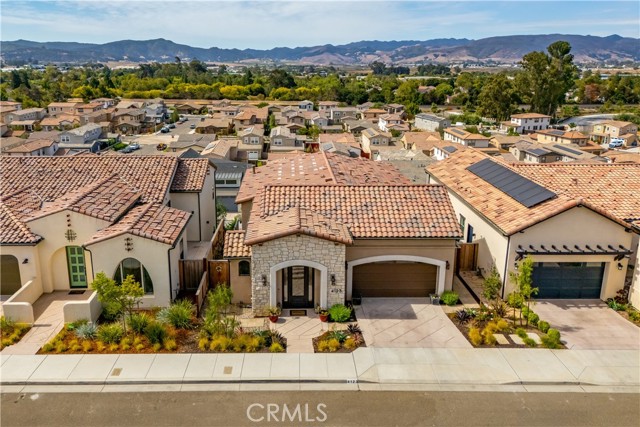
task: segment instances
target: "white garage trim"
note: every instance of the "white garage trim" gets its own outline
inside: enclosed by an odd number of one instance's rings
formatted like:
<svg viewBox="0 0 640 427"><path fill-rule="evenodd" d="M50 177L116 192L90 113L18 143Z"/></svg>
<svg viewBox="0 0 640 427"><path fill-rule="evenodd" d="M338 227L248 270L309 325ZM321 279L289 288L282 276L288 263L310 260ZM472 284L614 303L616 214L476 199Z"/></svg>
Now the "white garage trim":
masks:
<svg viewBox="0 0 640 427"><path fill-rule="evenodd" d="M364 258L347 262L347 299L352 299L353 275L353 268L359 265L377 262L400 261L404 261L415 262L434 265L437 267L437 292L440 296L444 292L445 284L445 277L446 261L445 261L424 257L408 255L383 255Z"/></svg>
<svg viewBox="0 0 640 427"><path fill-rule="evenodd" d="M327 281L328 271L327 267L317 262L305 260L292 260L288 261L285 261L270 267L270 306L277 306L277 282L276 275L278 271L284 268L296 266L302 266L311 267L320 271L321 275L320 284L320 306L327 307L328 292L327 285Z"/></svg>

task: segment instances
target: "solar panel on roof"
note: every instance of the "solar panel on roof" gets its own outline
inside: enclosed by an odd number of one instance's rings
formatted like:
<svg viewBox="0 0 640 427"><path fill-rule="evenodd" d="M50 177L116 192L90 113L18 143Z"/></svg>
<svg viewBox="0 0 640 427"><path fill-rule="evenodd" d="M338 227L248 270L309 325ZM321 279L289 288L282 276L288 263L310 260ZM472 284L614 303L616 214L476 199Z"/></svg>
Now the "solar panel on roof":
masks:
<svg viewBox="0 0 640 427"><path fill-rule="evenodd" d="M548 133L553 135L560 136L564 135L564 131L560 130L550 130L552 131L548 131Z"/></svg>
<svg viewBox="0 0 640 427"><path fill-rule="evenodd" d="M556 194L532 181L495 162L489 159L485 159L466 168L470 172L492 185L526 207L529 208L550 199L556 196Z"/></svg>
<svg viewBox="0 0 640 427"><path fill-rule="evenodd" d="M567 147L559 145L554 145L555 148L561 150L569 152L575 155L579 155L583 154L583 152Z"/></svg>
<svg viewBox="0 0 640 427"><path fill-rule="evenodd" d="M448 151L446 152L452 153L458 150L457 149L457 148L453 146L447 146L443 147L443 150Z"/></svg>
<svg viewBox="0 0 640 427"><path fill-rule="evenodd" d="M534 148L527 150L527 151L537 156L539 156L551 153L550 151L542 148Z"/></svg>
<svg viewBox="0 0 640 427"><path fill-rule="evenodd" d="M458 135L465 135L466 133L466 132L460 129L458 129L452 128L454 129L450 129L450 132L454 133Z"/></svg>

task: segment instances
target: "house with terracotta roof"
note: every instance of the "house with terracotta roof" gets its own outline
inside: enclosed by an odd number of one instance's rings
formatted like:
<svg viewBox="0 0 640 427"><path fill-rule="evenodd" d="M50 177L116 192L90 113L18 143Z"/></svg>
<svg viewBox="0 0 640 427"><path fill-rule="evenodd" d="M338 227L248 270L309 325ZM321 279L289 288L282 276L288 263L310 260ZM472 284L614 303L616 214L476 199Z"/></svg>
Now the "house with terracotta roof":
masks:
<svg viewBox="0 0 640 427"><path fill-rule="evenodd" d="M383 146L389 146L391 139L391 133L381 131L374 128L367 128L361 133L362 148L365 153L372 155L376 153L376 148Z"/></svg>
<svg viewBox="0 0 640 427"><path fill-rule="evenodd" d="M52 156L57 151L59 143L56 141L49 139L38 139L34 140L23 140L23 143L12 146L2 150L2 155L13 156Z"/></svg>
<svg viewBox="0 0 640 427"><path fill-rule="evenodd" d="M463 234L462 242L476 246L477 262L470 268L488 274L494 266L502 279L502 297L506 298L515 288L509 276L517 271L519 261L529 255L534 261L533 284L540 289L536 299L567 298L571 299L592 298L607 299L615 296L632 274L640 229L640 165L595 163L507 164L474 150L465 150L454 154L449 159L426 167L431 182L446 186Z"/></svg>
<svg viewBox="0 0 640 427"><path fill-rule="evenodd" d="M174 300L184 284L179 273L179 260L192 257L190 248L210 244L216 224L214 167L205 159L184 159L171 156L76 155L60 157L16 157L0 156L0 230L2 286L1 293L11 297L3 303L4 314L14 320L32 323L34 315L32 305L42 294L57 291L86 291L87 299L64 308L65 322L84 318L95 321L102 308L95 295L88 287L98 273L102 272L119 282L131 274L144 286L145 294L141 302L142 307L165 306Z"/></svg>
<svg viewBox="0 0 640 427"><path fill-rule="evenodd" d="M201 134L209 134L224 135L228 135L233 132L234 126L231 118L227 117L223 118L217 117L219 118L212 118L201 121L196 124L195 132Z"/></svg>
<svg viewBox="0 0 640 427"><path fill-rule="evenodd" d="M247 171L236 200L242 210L242 230L226 233L224 255L231 263L231 284L234 292L246 301L250 294L254 311L259 313L270 305L286 308L312 308L318 305L325 307L350 300L354 297L422 297L451 288L456 241L460 238L460 229L444 187L436 185L414 185L391 164L321 152L312 154L298 154L272 161L268 165Z"/></svg>
<svg viewBox="0 0 640 427"><path fill-rule="evenodd" d="M470 132L460 128L448 128L444 130L444 140L449 141L469 147L478 148L488 148L490 138L483 135Z"/></svg>
<svg viewBox="0 0 640 427"><path fill-rule="evenodd" d="M607 121L594 125L590 136L591 140L599 144L609 144L613 138L622 139L625 146L636 146L638 143L638 126L631 122L617 121L613 120L611 121Z"/></svg>
<svg viewBox="0 0 640 427"><path fill-rule="evenodd" d="M451 121L446 118L437 116L433 114L420 113L415 116L414 128L421 129L427 131L437 132L444 129L451 127Z"/></svg>
<svg viewBox="0 0 640 427"><path fill-rule="evenodd" d="M545 144L574 144L582 147L588 143L588 137L580 132L576 131L565 131L557 129L547 129L547 130L536 131L537 142Z"/></svg>

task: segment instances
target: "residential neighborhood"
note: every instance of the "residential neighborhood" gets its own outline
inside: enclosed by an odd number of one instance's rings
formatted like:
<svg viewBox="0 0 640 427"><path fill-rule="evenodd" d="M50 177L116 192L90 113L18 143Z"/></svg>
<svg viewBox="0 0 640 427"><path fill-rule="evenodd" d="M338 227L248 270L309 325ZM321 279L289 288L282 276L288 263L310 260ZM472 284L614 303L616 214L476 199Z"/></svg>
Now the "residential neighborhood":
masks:
<svg viewBox="0 0 640 427"><path fill-rule="evenodd" d="M640 375L640 61L627 51L628 36L605 37L617 54L609 55L596 36L514 36L509 48L491 49L477 40L440 38L429 41L362 41L343 46L319 45L302 59L289 59L308 48L292 47L288 45L264 50L250 48L195 48L159 37L153 44L122 40L122 58L103 45L6 41L0 59L0 388L2 419L8 425L44 425L50 412L52 425L236 425L272 423L350 425L634 425ZM64 405L51 403L61 395L107 396L85 410L70 398ZM247 10L241 32L255 35L263 25ZM282 24L301 15L282 2ZM211 20L209 30L216 38L228 22ZM150 394L162 419L148 416ZM369 418L383 408L397 418ZM519 37L531 37L530 48L520 51ZM95 60L81 60L88 46L93 46ZM326 37L340 29L324 22ZM369 399L367 405L352 406L352 399ZM211 411L230 412L234 414L211 418ZM301 30L299 46L309 37ZM520 61L504 62L517 53ZM386 392L386 402L374 404Z"/></svg>

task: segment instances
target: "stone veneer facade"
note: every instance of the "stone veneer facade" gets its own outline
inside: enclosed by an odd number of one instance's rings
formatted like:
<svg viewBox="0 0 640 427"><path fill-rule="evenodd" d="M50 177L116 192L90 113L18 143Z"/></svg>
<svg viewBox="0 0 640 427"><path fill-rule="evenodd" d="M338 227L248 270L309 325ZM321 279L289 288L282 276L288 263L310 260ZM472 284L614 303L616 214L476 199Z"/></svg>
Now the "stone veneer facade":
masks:
<svg viewBox="0 0 640 427"><path fill-rule="evenodd" d="M252 306L255 314L264 314L264 309L270 305L271 286L276 286L276 283L270 283L270 268L278 264L289 261L298 260L312 261L327 267L327 282L330 282L331 273L336 275L336 286L327 283L327 307L331 307L332 305L345 302L345 245L305 235L292 235L258 244L252 246L251 280L252 292ZM257 283L257 278L262 275L266 277L267 286L263 286ZM314 301L317 306L321 301Z"/></svg>

